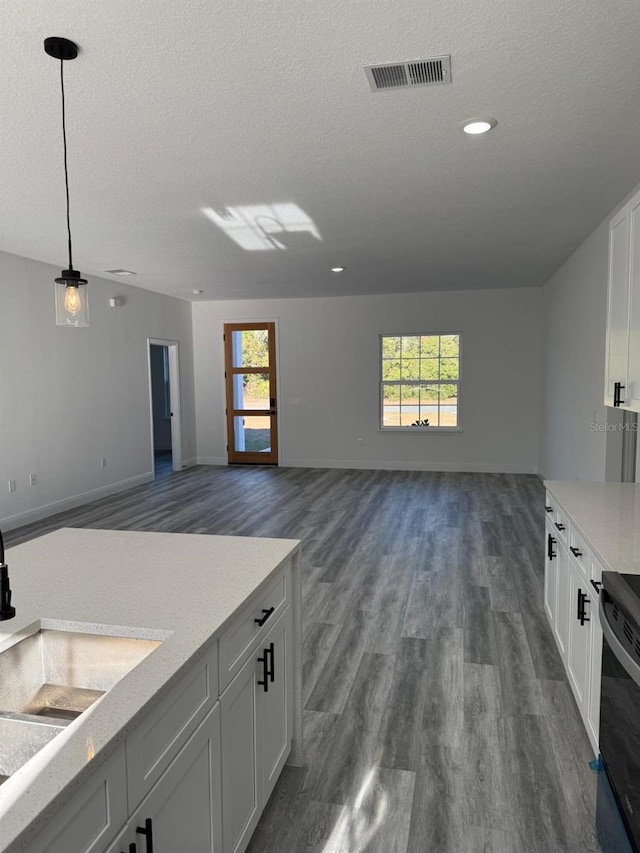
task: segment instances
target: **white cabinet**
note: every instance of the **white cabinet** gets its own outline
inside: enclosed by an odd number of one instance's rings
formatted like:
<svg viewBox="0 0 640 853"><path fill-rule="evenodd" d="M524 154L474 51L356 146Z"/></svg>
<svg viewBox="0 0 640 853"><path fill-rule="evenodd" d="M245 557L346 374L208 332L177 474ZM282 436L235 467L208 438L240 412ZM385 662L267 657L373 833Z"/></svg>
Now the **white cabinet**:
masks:
<svg viewBox="0 0 640 853"><path fill-rule="evenodd" d="M591 581L600 582L602 568L592 555L585 531L579 530L572 520L547 492L546 499L547 513L545 527L545 572L544 605L565 668L571 688L595 753L598 753L598 738L600 695L600 673L602 653L602 632L599 621L597 592Z"/></svg>
<svg viewBox="0 0 640 853"><path fill-rule="evenodd" d="M569 636L569 581L568 550L566 545L558 538L556 544L556 606L554 628L556 640L562 657L566 664Z"/></svg>
<svg viewBox="0 0 640 853"><path fill-rule="evenodd" d="M556 612L556 593L557 575L556 571L557 557L557 540L552 524L547 521L545 528L545 565L544 588L544 605L550 624L555 628Z"/></svg>
<svg viewBox="0 0 640 853"><path fill-rule="evenodd" d="M567 657L567 672L577 705L584 716L590 670L590 644L591 640L590 607L591 597L588 592L587 581L575 559L571 556L568 561L569 591L569 611Z"/></svg>
<svg viewBox="0 0 640 853"><path fill-rule="evenodd" d="M266 802L271 793L291 748L292 690L292 612L289 606L259 643L221 697L223 816L223 853L240 853L245 849Z"/></svg>
<svg viewBox="0 0 640 853"><path fill-rule="evenodd" d="M132 815L126 832L119 840L120 848L113 853L128 853L130 844L136 843L136 853L177 853L222 853L222 841L220 757L220 708L217 702L139 807Z"/></svg>
<svg viewBox="0 0 640 853"><path fill-rule="evenodd" d="M57 812L45 829L27 849L31 853L102 853L123 825L127 817L126 796L126 774L125 751L123 746L105 762L83 786L77 794Z"/></svg>
<svg viewBox="0 0 640 853"><path fill-rule="evenodd" d="M638 193L611 219L609 226L609 250L605 390L604 401L606 405L640 412L640 193Z"/></svg>

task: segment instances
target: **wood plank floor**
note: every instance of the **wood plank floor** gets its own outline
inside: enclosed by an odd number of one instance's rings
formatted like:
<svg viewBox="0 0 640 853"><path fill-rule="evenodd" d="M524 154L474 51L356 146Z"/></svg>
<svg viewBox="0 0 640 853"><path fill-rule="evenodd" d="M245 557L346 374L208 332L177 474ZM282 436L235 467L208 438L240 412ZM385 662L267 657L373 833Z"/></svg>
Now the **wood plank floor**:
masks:
<svg viewBox="0 0 640 853"><path fill-rule="evenodd" d="M594 834L595 777L589 769L590 748L543 610L543 489L538 477L414 472L201 467L174 474L167 472L151 484L6 534L8 547L61 526L71 526L299 538L304 541L304 680L306 765L285 769L251 843L249 853L589 853L600 850Z"/></svg>

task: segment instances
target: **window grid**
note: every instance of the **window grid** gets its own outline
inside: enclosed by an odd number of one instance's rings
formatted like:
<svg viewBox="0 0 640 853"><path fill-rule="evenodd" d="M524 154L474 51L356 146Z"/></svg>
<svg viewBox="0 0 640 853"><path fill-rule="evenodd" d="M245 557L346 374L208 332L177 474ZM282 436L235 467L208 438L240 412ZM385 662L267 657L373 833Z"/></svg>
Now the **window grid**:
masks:
<svg viewBox="0 0 640 853"><path fill-rule="evenodd" d="M456 333L434 335L381 335L381 429L459 429L459 381L460 335ZM395 372L398 378L391 378Z"/></svg>

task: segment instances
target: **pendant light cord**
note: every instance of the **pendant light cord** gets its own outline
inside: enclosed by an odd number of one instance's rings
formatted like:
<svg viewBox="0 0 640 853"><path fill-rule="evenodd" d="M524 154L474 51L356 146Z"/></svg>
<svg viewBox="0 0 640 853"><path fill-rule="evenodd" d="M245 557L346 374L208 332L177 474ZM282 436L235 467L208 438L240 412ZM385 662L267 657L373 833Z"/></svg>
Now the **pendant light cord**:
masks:
<svg viewBox="0 0 640 853"><path fill-rule="evenodd" d="M64 160L65 185L66 193L66 206L68 239L69 269L73 271L72 254L72 243L70 221L70 211L69 188L67 156L66 122L65 105L64 75L63 71L64 61L61 57L60 62L61 96L62 96L62 128L63 138Z"/></svg>

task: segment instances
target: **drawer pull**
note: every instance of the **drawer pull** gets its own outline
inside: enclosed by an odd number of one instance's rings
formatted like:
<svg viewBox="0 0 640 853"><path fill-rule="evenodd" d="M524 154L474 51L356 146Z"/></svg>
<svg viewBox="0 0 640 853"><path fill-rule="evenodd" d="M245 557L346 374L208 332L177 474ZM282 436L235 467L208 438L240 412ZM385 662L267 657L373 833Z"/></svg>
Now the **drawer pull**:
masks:
<svg viewBox="0 0 640 853"><path fill-rule="evenodd" d="M548 514L549 513L553 512L553 507L551 506L545 505L545 510Z"/></svg>
<svg viewBox="0 0 640 853"><path fill-rule="evenodd" d="M576 547L570 546L570 550L574 555L575 557L579 557L583 556L582 550L581 552L580 549Z"/></svg>
<svg viewBox="0 0 640 853"><path fill-rule="evenodd" d="M555 522L555 524L556 528L560 531L562 531L566 529L565 527L566 526L561 523Z"/></svg>
<svg viewBox="0 0 640 853"><path fill-rule="evenodd" d="M275 607L273 606L267 609L263 608L262 613L263 611L263 616L259 618L255 618L254 621L258 626L263 626L269 618L275 611Z"/></svg>
<svg viewBox="0 0 640 853"><path fill-rule="evenodd" d="M152 819L150 818L146 818L144 827L136 827L136 833L145 836L146 842L146 853L153 853L153 842Z"/></svg>

